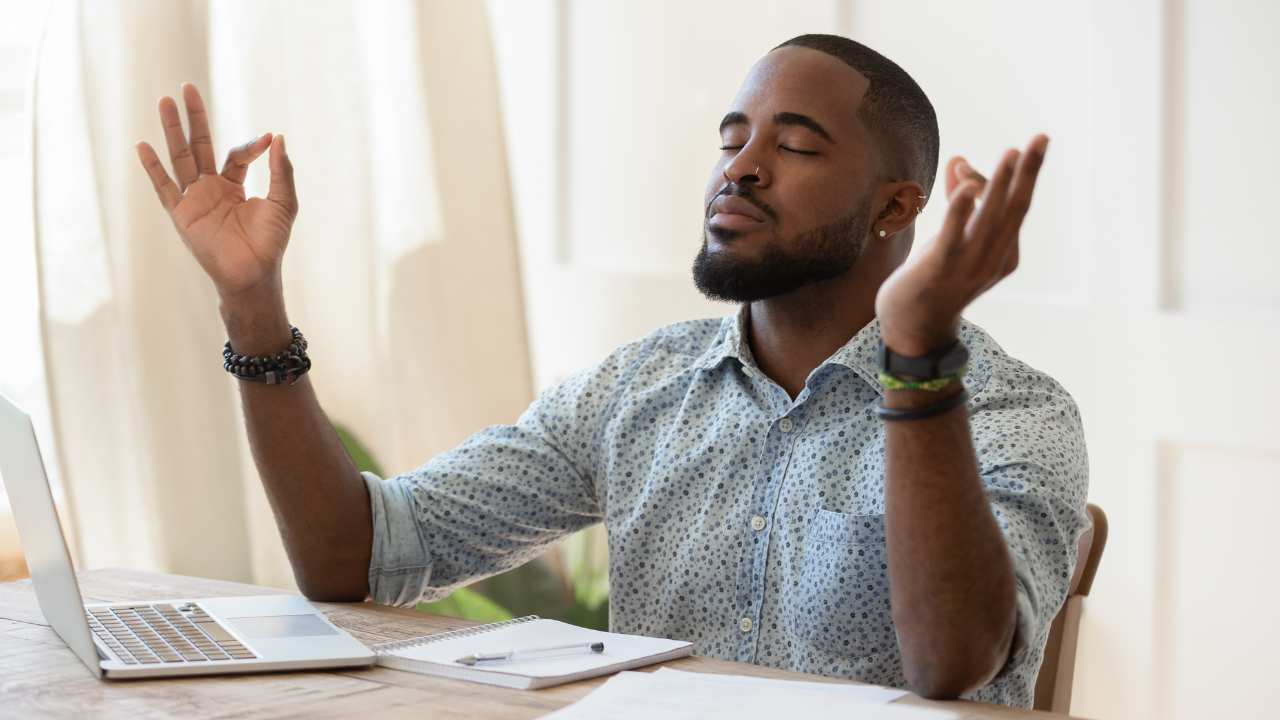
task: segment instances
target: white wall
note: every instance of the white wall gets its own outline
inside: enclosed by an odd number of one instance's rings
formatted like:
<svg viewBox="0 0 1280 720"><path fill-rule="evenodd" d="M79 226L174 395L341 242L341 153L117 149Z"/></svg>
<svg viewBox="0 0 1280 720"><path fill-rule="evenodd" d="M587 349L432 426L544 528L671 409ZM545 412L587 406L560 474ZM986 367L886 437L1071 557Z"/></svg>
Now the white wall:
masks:
<svg viewBox="0 0 1280 720"><path fill-rule="evenodd" d="M964 152L978 167L992 166L1002 150L1045 130L1053 141L1023 238L1019 271L977 303L969 314L1014 354L1060 379L1082 406L1091 457L1091 499L1107 510L1113 531L1081 631L1073 713L1102 717L1263 717L1280 699L1268 676L1280 634L1268 604L1280 587L1267 565L1280 536L1271 521L1280 456L1271 434L1280 424L1280 382L1270 370L1280 359L1280 291L1276 234L1264 212L1276 190L1277 145L1268 133L1280 118L1280 93L1273 77L1280 55L1270 38L1280 13L1276 3L1191 0L1061 3L1000 1L895 3L848 0L716 3L489 0L502 78L536 380L541 387L663 323L732 310L703 300L693 288L687 268L697 248L701 189L716 155L716 124L750 64L775 44L799 32L839 32L861 40L900 62L931 95L940 117L943 157ZM936 231L946 204L939 196L922 216L917 235L923 242Z"/></svg>

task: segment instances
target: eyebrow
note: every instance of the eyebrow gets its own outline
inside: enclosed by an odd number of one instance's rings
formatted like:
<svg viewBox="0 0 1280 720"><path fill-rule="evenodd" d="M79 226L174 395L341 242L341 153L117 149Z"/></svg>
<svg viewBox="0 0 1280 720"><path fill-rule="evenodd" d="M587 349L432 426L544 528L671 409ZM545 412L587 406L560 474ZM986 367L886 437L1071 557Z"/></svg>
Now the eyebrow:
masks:
<svg viewBox="0 0 1280 720"><path fill-rule="evenodd" d="M818 135L829 143L835 144L835 140L822 125L809 116L792 112L779 112L773 116L773 122L777 124L803 127ZM719 127L720 132L724 131L726 127L739 124L749 124L749 119L743 112L731 111L724 116Z"/></svg>

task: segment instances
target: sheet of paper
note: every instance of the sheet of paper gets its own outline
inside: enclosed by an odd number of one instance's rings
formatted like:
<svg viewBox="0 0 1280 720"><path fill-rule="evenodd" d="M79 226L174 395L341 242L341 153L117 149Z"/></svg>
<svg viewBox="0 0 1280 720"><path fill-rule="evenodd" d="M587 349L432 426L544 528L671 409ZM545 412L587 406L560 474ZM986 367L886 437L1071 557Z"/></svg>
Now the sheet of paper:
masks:
<svg viewBox="0 0 1280 720"><path fill-rule="evenodd" d="M811 708L820 700L823 717L842 717L847 720L956 720L960 716L950 713L870 702L840 692L822 693L809 689L795 689L789 681L773 681L741 683L705 679L713 676L701 673L665 673L621 672L578 702L545 716L544 720L637 720L658 717L670 720L731 718L735 720L780 720L793 717L799 708Z"/></svg>
<svg viewBox="0 0 1280 720"><path fill-rule="evenodd" d="M454 638L396 651L397 656L452 666L455 660L466 655L562 645L572 643L603 642L605 646L603 654L581 651L494 664L487 666L477 665L471 670L498 672L520 675L551 677L585 671L667 652L689 643L664 639L611 633L584 628L549 619L541 619L512 625L480 635Z"/></svg>
<svg viewBox="0 0 1280 720"><path fill-rule="evenodd" d="M775 686L789 690L818 692L840 697L847 697L873 703L886 704L905 696L908 692L900 689L873 685L857 685L846 683L824 683L789 680L781 680L748 676L705 673L695 673L662 667L655 672L663 676L682 676L697 675L701 682L715 682L740 686Z"/></svg>

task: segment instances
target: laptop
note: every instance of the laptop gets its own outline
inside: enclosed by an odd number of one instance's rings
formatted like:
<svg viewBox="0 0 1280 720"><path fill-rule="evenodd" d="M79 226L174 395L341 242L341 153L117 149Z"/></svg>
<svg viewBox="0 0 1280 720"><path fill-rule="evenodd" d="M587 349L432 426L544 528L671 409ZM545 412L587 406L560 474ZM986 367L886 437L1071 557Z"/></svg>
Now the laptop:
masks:
<svg viewBox="0 0 1280 720"><path fill-rule="evenodd" d="M120 603L83 603L29 415L0 393L0 473L16 523L41 611L59 636L97 677L107 679L148 678L363 666L371 665L376 657L365 645L334 625L301 596L290 595L206 598L173 598Z"/></svg>

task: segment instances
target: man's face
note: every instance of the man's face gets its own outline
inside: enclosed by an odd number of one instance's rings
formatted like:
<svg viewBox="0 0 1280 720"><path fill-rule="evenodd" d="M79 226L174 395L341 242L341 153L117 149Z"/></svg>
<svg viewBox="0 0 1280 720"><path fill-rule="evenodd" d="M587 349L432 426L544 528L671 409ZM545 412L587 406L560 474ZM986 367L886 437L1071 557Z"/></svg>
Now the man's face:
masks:
<svg viewBox="0 0 1280 720"><path fill-rule="evenodd" d="M721 125L721 156L712 171L706 190L703 242L693 266L695 284L710 298L745 303L785 293L807 284L839 276L854 266L869 232L873 160L857 110L869 84L862 74L835 58L808 48L784 47L769 53L752 68Z"/></svg>

